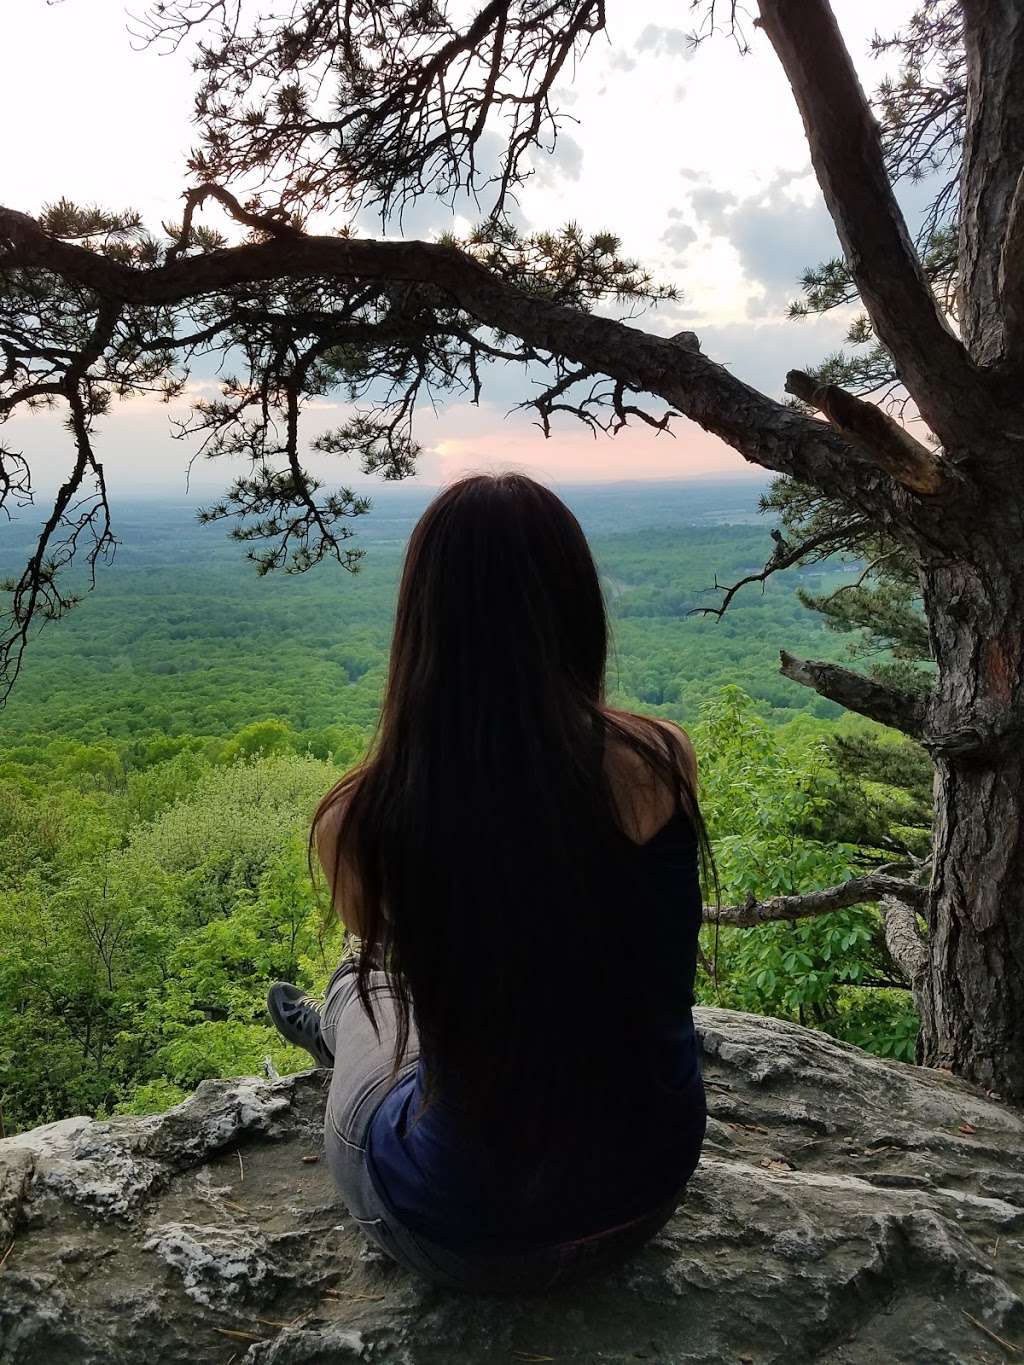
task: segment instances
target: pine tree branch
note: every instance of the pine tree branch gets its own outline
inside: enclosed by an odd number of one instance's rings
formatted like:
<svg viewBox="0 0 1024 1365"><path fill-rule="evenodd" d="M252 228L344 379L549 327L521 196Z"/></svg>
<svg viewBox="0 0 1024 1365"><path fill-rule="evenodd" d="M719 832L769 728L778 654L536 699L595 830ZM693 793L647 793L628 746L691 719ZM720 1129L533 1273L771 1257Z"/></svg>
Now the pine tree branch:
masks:
<svg viewBox="0 0 1024 1365"><path fill-rule="evenodd" d="M885 942L892 961L905 978L911 991L915 1007L922 1018L927 1018L931 1010L931 980L929 947L918 926L917 914L923 912L923 905L908 904L903 898L886 895L879 902L879 911L882 917Z"/></svg>
<svg viewBox="0 0 1024 1365"><path fill-rule="evenodd" d="M715 590L724 590L725 595L719 607L702 606L693 608L687 615L704 614L722 618L734 597L741 588L756 582L764 583L772 574L793 566L813 553L817 561L826 558L838 549L849 544L851 538L862 532L867 533L871 528L871 523L852 521L841 529L833 527L794 546L790 545L778 530L772 530L771 534L775 542L775 549L762 571L748 575L726 588L715 580Z"/></svg>
<svg viewBox="0 0 1024 1365"><path fill-rule="evenodd" d="M868 577L876 572L882 564L903 552L902 547L880 554L868 562L853 582L843 584L824 596L813 599L813 609L828 614L828 609L836 603L842 595L852 592L856 592L862 588Z"/></svg>
<svg viewBox="0 0 1024 1365"><path fill-rule="evenodd" d="M933 450L917 440L879 406L856 397L835 384L819 385L804 371L788 371L785 385L786 391L820 410L847 438L861 446L902 485L919 494L928 495L942 491L947 485L947 475L942 462Z"/></svg>
<svg viewBox="0 0 1024 1365"><path fill-rule="evenodd" d="M924 733L925 701L880 684L853 671L828 662L801 660L784 651L780 651L781 674L850 709L920 740Z"/></svg>
<svg viewBox="0 0 1024 1365"><path fill-rule="evenodd" d="M257 232L264 232L274 236L298 235L298 229L291 224L286 214L281 211L274 213L260 213L245 207L227 190L220 186L212 184L203 184L187 191L185 195L185 207L181 228L176 241L167 253L166 260L173 261L186 251L191 242L193 218L196 211L210 198L216 199L234 220Z"/></svg>
<svg viewBox="0 0 1024 1365"><path fill-rule="evenodd" d="M928 424L946 443L978 421L986 431L990 424L978 371L942 315L893 194L886 169L879 130L827 0L759 0L760 20L784 69L803 121L813 167L853 276L879 339L893 356L898 373Z"/></svg>
<svg viewBox="0 0 1024 1365"><path fill-rule="evenodd" d="M879 900L879 907L883 922L886 946L894 962L906 978L912 989L916 1000L924 987L929 971L929 957L927 945L918 928L914 905L887 893ZM920 888L924 900L924 888Z"/></svg>
<svg viewBox="0 0 1024 1365"><path fill-rule="evenodd" d="M994 715L982 708L964 711L956 729L938 730L927 728L928 700L885 685L856 672L828 662L803 660L780 650L780 670L782 674L849 709L900 731L921 744L931 757L984 759L1000 748L1019 745L1024 734L1024 726L1012 712L1001 711Z"/></svg>
<svg viewBox="0 0 1024 1365"><path fill-rule="evenodd" d="M190 155L189 168L204 179L265 189L272 185L281 202L306 214L340 202L349 209L377 205L385 219L428 191L448 203L462 190L477 200L489 186L497 191L487 215L503 217L507 198L531 175L528 153L540 144L550 151L564 119L553 101L561 77L605 26L605 0L557 0L543 4L485 0L475 7L411 4L406 0L297 0L283 7L233 4L230 18L222 0L151 0L148 13L135 19L134 36L145 44L158 42L174 49L190 35L203 53L195 109L200 142ZM486 138L500 126L505 146L494 159ZM333 96L328 106L321 97L329 86Z"/></svg>
<svg viewBox="0 0 1024 1365"><path fill-rule="evenodd" d="M474 319L541 351L567 357L636 391L655 394L760 466L792 475L873 511L890 508L894 485L875 459L836 431L758 392L692 347L522 290L453 246L415 241L383 241L307 235L286 230L265 241L180 257L154 268L139 268L46 233L28 215L0 208L0 269L46 270L121 305L168 307L230 289L277 281L320 278L420 284L435 287Z"/></svg>
<svg viewBox="0 0 1024 1365"><path fill-rule="evenodd" d="M922 907L927 894L924 888L885 874L873 873L850 879L835 886L802 894L778 896L758 902L752 895L741 905L725 906L718 910L711 906L704 908L704 922L739 927L753 927L770 922L791 921L813 917L859 904L878 902L885 897L893 898L909 906Z"/></svg>

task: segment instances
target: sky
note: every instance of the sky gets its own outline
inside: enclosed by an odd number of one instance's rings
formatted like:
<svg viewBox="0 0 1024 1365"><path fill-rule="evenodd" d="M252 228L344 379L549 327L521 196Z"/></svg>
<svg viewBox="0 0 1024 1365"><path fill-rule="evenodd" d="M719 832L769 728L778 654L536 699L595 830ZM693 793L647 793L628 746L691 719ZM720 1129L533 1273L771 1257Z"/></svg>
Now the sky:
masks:
<svg viewBox="0 0 1024 1365"><path fill-rule="evenodd" d="M812 175L803 130L783 74L763 33L750 29L751 53L743 57L724 36L691 51L686 41L691 9L683 0L609 0L608 29L555 91L555 103L570 116L553 154L534 157L535 174L520 195L519 217L530 229L556 228L571 218L588 230L612 229L622 237L624 251L682 291L682 298L632 322L664 335L693 329L706 355L778 398L787 369L811 364L843 342L845 315L789 322L784 315L802 269L839 252L834 230ZM136 207L152 227L180 217L194 77L184 50L169 56L133 43L122 0L6 0L0 15L0 124L7 132L0 181L0 203L31 213L60 196L113 208ZM477 406L458 400L435 413L428 405L417 414L417 437L425 449L415 482L433 486L472 471L512 467L554 483L755 473L724 443L682 418L673 421L674 438L641 426L596 439L566 415L546 441L528 414L508 411L530 393L525 375L507 369ZM111 489L184 494L190 447L170 438L167 406L140 397L117 405L96 438ZM834 0L835 13L866 88L873 89L886 68L867 51L873 31L895 31L915 6L913 0ZM70 463L70 444L58 416L43 414L14 418L4 434L31 458L40 491L57 486ZM469 221L430 199L406 214L404 235L428 238ZM369 487L354 461L311 457L308 465L335 485ZM199 497L223 487L242 469L221 463L194 466L189 491ZM308 439L344 420L345 407L324 400L308 413L304 430ZM365 216L358 225L364 236L380 235L380 224ZM213 376L197 379L193 392L216 393Z"/></svg>

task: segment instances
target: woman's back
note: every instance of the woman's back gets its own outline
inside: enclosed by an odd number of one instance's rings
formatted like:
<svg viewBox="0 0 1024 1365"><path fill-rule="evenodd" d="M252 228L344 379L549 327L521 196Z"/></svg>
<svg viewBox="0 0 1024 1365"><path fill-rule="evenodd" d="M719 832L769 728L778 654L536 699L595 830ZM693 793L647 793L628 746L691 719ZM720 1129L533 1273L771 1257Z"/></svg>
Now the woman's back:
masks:
<svg viewBox="0 0 1024 1365"><path fill-rule="evenodd" d="M388 1209L392 1222L450 1248L542 1246L659 1212L698 1160L705 1108L691 1010L701 906L698 867L709 851L697 801L692 750L677 727L616 711L604 703L609 625L599 575L579 521L551 490L519 474L471 476L441 491L416 524L405 552L380 721L369 752L320 803L312 826L339 913L363 944L353 982L338 992L338 1050L346 1006L356 997L373 1029L378 1005L392 1056L390 1073L379 1060L384 1034L354 1070L335 1052L333 1099L351 1127L335 1136L372 1189L353 1188L355 1202ZM403 1068L409 1042L418 1060Z"/></svg>
<svg viewBox="0 0 1024 1365"><path fill-rule="evenodd" d="M626 839L606 849L594 874L593 925L602 927L613 987L597 994L585 975L563 967L561 1026L538 1042L530 978L522 979L522 1051L533 1049L502 1090L501 1129L488 1141L463 1119L461 1094L474 1080L447 1069L443 1055L432 1058L439 1081L439 1095L418 1120L424 1089L424 1061L391 1091L378 1109L369 1130L368 1169L381 1198L404 1224L441 1244L466 1250L487 1245L536 1247L616 1225L653 1208L684 1183L696 1163L704 1130L704 1100L691 1012L701 911L697 838L690 819L669 788L627 746L608 744L604 759ZM532 1136L523 1117L530 1109L531 1077L563 1064L567 1083ZM670 737L665 740L688 750L688 740L673 726ZM633 716L626 724L651 734L652 722ZM538 933L536 953L544 954L545 935Z"/></svg>

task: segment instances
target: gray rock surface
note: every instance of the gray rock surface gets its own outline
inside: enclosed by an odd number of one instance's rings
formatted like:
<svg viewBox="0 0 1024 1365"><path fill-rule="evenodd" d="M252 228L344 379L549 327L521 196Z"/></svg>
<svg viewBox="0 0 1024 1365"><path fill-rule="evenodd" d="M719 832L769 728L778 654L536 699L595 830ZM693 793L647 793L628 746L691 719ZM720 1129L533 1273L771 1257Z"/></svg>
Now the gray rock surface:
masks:
<svg viewBox="0 0 1024 1365"><path fill-rule="evenodd" d="M746 1014L700 1009L711 1120L703 1161L671 1223L631 1260L584 1285L515 1300L450 1293L403 1271L364 1241L337 1194L320 1153L326 1073L313 1071L276 1080L209 1081L183 1104L161 1116L101 1122L72 1118L0 1142L0 1257L0 1357L4 1365L230 1365L330 1365L356 1361L408 1365L485 1365L531 1361L565 1365L817 1365L960 1365L1024 1359L1024 1116L945 1075L884 1061L805 1029Z"/></svg>

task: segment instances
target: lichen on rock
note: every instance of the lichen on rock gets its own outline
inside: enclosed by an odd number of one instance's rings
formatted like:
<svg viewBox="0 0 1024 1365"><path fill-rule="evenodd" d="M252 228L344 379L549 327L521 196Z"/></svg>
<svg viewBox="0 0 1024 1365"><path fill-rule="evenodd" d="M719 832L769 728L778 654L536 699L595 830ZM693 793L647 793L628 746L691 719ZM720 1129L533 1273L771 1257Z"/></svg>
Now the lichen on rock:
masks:
<svg viewBox="0 0 1024 1365"><path fill-rule="evenodd" d="M450 1293L400 1269L361 1237L321 1160L325 1072L311 1071L275 1080L206 1081L190 1099L163 1115L98 1122L73 1118L0 1141L0 1255L14 1243L0 1274L0 1361L5 1365L228 1365L325 1365L357 1361L407 1365L481 1365L549 1357L560 1365L710 1365L743 1361L756 1365L987 1365L1024 1347L1024 1116L947 1075L878 1059L813 1031L758 1016L698 1009L711 1118L703 1160L671 1222L633 1258L587 1284L515 1300Z"/></svg>

